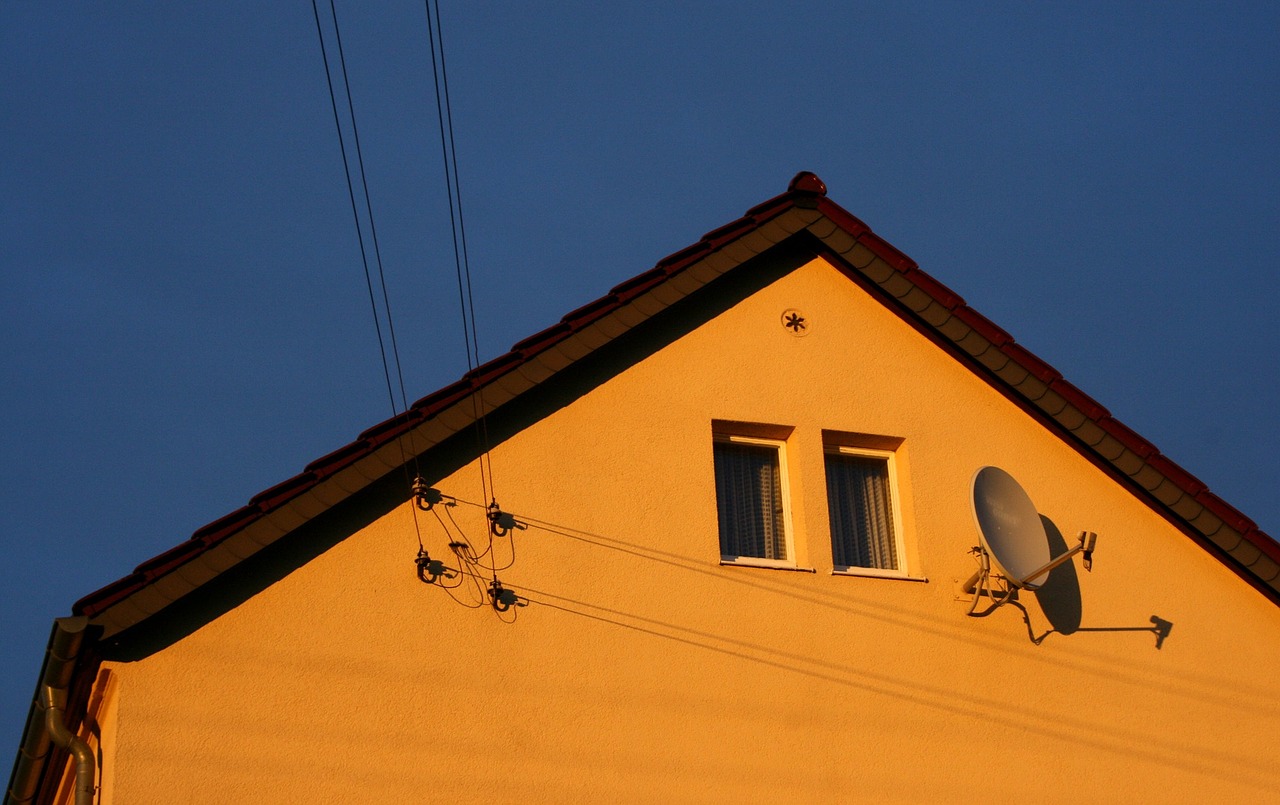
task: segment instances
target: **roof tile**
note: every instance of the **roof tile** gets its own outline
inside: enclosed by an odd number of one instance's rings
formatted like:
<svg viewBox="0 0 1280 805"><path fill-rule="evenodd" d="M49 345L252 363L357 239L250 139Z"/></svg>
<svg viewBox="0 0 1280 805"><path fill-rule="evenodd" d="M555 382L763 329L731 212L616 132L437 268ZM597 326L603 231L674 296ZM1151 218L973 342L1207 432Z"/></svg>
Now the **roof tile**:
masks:
<svg viewBox="0 0 1280 805"><path fill-rule="evenodd" d="M668 278L666 271L660 266L655 267L617 285L610 290L610 295L627 302L631 298L650 289Z"/></svg>
<svg viewBox="0 0 1280 805"><path fill-rule="evenodd" d="M759 223L772 217L790 206L793 200L792 193L785 193L767 200L748 209L743 218L753 218Z"/></svg>
<svg viewBox="0 0 1280 805"><path fill-rule="evenodd" d="M934 299L925 291L913 283L911 289L899 299L904 305L917 314L920 314L927 309L931 307L939 307Z"/></svg>
<svg viewBox="0 0 1280 805"><path fill-rule="evenodd" d="M857 268L861 269L875 258L874 252L864 246L859 246L857 236L845 230L837 228L829 234L823 237L823 242L828 248L841 255ZM854 258L851 253L857 254Z"/></svg>
<svg viewBox="0 0 1280 805"><path fill-rule="evenodd" d="M258 507L264 511L271 509L290 499L315 485L317 478L312 472L304 472L257 494L250 499L249 505Z"/></svg>
<svg viewBox="0 0 1280 805"><path fill-rule="evenodd" d="M935 278L917 267L908 273L908 278L928 294L940 305L951 311L965 304L963 298L961 297Z"/></svg>
<svg viewBox="0 0 1280 805"><path fill-rule="evenodd" d="M950 309L942 305L935 301L931 301L930 303L924 310L920 311L920 317L932 327L936 328L953 319Z"/></svg>
<svg viewBox="0 0 1280 805"><path fill-rule="evenodd" d="M412 407L407 410L371 427L360 434L357 439L368 442L371 446L377 446L400 435L423 418L423 411Z"/></svg>
<svg viewBox="0 0 1280 805"><path fill-rule="evenodd" d="M829 200L824 200L818 204L818 210L831 220L842 230L857 238L863 234L871 231L869 226L840 206Z"/></svg>
<svg viewBox="0 0 1280 805"><path fill-rule="evenodd" d="M478 387L491 382L505 374L515 365L523 361L524 357L516 352L508 352L478 366L465 374L464 378L472 379L474 385Z"/></svg>
<svg viewBox="0 0 1280 805"><path fill-rule="evenodd" d="M1098 445L1106 435L1093 419L1086 419L1081 425L1073 429L1073 435L1084 444L1091 447Z"/></svg>
<svg viewBox="0 0 1280 805"><path fill-rule="evenodd" d="M984 316L966 305L955 309L954 314L957 318L997 347L1001 347L1013 341L1011 336Z"/></svg>
<svg viewBox="0 0 1280 805"><path fill-rule="evenodd" d="M1016 378L1020 383L1026 376L1026 372L1016 364L1002 351L989 345L983 352L975 356L980 363L1000 377L1005 377L1006 373ZM975 338L975 343L980 343Z"/></svg>
<svg viewBox="0 0 1280 805"><path fill-rule="evenodd" d="M608 294L571 311L563 316L561 321L568 324L576 330L617 307L619 303L617 298L612 294Z"/></svg>
<svg viewBox="0 0 1280 805"><path fill-rule="evenodd" d="M743 217L710 231L702 236L701 240L716 248L723 243L730 241L740 236L757 225L757 221L749 217Z"/></svg>
<svg viewBox="0 0 1280 805"><path fill-rule="evenodd" d="M1061 374L1051 366L1015 342L1010 341L1000 347L1011 357L1025 368L1035 377L1048 385L1061 378Z"/></svg>
<svg viewBox="0 0 1280 805"><path fill-rule="evenodd" d="M1089 420L1079 409L1066 403L1064 399L1064 406L1058 413L1053 415L1054 419L1060 424L1068 430L1073 432L1084 425Z"/></svg>
<svg viewBox="0 0 1280 805"><path fill-rule="evenodd" d="M1215 494L1207 490L1203 490L1195 495L1196 499L1210 511L1218 517L1229 527L1243 534L1248 531L1257 529L1256 524L1249 518L1227 503Z"/></svg>
<svg viewBox="0 0 1280 805"><path fill-rule="evenodd" d="M437 414L442 410L470 396L474 387L469 379L461 379L414 402L410 407L422 411L424 417L428 418Z"/></svg>
<svg viewBox="0 0 1280 805"><path fill-rule="evenodd" d="M1240 543L1230 551L1231 557L1246 567L1250 567L1257 563L1262 556L1260 549L1242 536Z"/></svg>
<svg viewBox="0 0 1280 805"><path fill-rule="evenodd" d="M1144 459L1158 452L1154 446L1122 423L1108 415L1097 419L1098 425L1110 436L1116 440L1122 445Z"/></svg>
<svg viewBox="0 0 1280 805"><path fill-rule="evenodd" d="M1256 575L1265 582L1273 583L1280 579L1280 564L1269 557L1263 555L1251 568Z"/></svg>
<svg viewBox="0 0 1280 805"><path fill-rule="evenodd" d="M945 321L938 326L938 331L948 339L954 342L962 339L972 332L972 328L965 324L963 320L957 316L951 313Z"/></svg>
<svg viewBox="0 0 1280 805"><path fill-rule="evenodd" d="M138 587L146 583L146 577L139 573L134 573L115 581L88 595L83 597L72 605L72 614L93 617L127 596Z"/></svg>
<svg viewBox="0 0 1280 805"><path fill-rule="evenodd" d="M1073 384L1060 377L1050 384L1052 389L1061 396L1070 404L1081 411L1087 418L1094 419L1110 416L1110 412L1104 407Z"/></svg>
<svg viewBox="0 0 1280 805"><path fill-rule="evenodd" d="M357 460L368 452L368 443L358 440L342 447L306 465L304 472L311 473L318 478L326 478Z"/></svg>
<svg viewBox="0 0 1280 805"><path fill-rule="evenodd" d="M1243 536L1258 547L1263 553L1276 562L1280 562L1280 543L1278 543L1267 534L1257 528L1253 528Z"/></svg>
<svg viewBox="0 0 1280 805"><path fill-rule="evenodd" d="M699 241L694 244L669 255L658 261L656 267L662 269L668 276L711 250L710 245L705 241Z"/></svg>
<svg viewBox="0 0 1280 805"><path fill-rule="evenodd" d="M261 509L256 506L245 506L230 513L196 530L192 536L191 540L200 540L207 544L213 544L230 534L241 529L261 516Z"/></svg>
<svg viewBox="0 0 1280 805"><path fill-rule="evenodd" d="M864 245L891 266L899 271L905 272L912 269L918 268L917 264L905 254L874 233L868 230L858 238L860 244Z"/></svg>
<svg viewBox="0 0 1280 805"><path fill-rule="evenodd" d="M1193 496L1184 493L1173 502L1170 506L1178 516L1194 527L1193 521L1200 516L1204 509L1203 505L1196 501Z"/></svg>
<svg viewBox="0 0 1280 805"><path fill-rule="evenodd" d="M1037 399L1037 406L1050 416L1055 418L1067 408L1067 402L1062 396L1053 391L1051 386Z"/></svg>
<svg viewBox="0 0 1280 805"><path fill-rule="evenodd" d="M522 340L515 343L511 348L511 352L519 353L526 358L540 352L544 349L572 334L572 328L563 322L558 323Z"/></svg>
<svg viewBox="0 0 1280 805"><path fill-rule="evenodd" d="M1184 469L1161 454L1156 454L1149 459L1149 463L1156 469L1168 478L1181 489L1189 494L1194 496L1207 489L1207 485Z"/></svg>

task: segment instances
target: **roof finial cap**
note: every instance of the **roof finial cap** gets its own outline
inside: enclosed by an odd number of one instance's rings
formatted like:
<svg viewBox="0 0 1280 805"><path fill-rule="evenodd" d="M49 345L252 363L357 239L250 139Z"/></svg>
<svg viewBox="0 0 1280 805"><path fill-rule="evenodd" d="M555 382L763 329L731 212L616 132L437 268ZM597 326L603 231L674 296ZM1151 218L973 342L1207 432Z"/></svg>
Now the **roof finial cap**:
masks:
<svg viewBox="0 0 1280 805"><path fill-rule="evenodd" d="M826 196L827 192L827 188L824 182L814 173L807 171L801 171L791 180L788 186L788 192L799 192L810 193L821 196Z"/></svg>

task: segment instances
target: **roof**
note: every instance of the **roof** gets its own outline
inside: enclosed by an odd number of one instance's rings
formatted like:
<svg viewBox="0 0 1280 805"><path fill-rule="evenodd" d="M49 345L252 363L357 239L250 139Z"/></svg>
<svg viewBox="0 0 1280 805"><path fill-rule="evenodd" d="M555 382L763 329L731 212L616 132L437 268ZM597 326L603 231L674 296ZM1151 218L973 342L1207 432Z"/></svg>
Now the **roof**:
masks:
<svg viewBox="0 0 1280 805"><path fill-rule="evenodd" d="M416 455L474 423L477 410L491 412L527 392L648 319L758 255L786 244L799 244L822 255L914 327L942 347L1126 487L1271 600L1280 605L1280 546L1250 519L1210 491L1206 485L1108 412L1105 408L1032 353L826 195L826 185L813 173L801 172L791 182L786 192L748 210L743 217L712 231L693 244L658 261L654 267L613 287L606 295L564 315L558 323L513 345L509 351L469 372L458 381L413 403L406 412L367 429L354 441L308 464L303 472L255 495L245 506L197 530L190 539L137 566L134 572L77 601L72 612L89 618L110 636L142 621L325 510L402 466L405 449ZM472 406L478 392L482 410Z"/></svg>
<svg viewBox="0 0 1280 805"><path fill-rule="evenodd" d="M1274 603L1280 604L1280 546L1255 524L1044 362L826 195L826 185L813 173L801 172L785 192L748 210L743 217L712 231L693 244L659 261L654 267L613 287L607 294L563 316L558 323L513 345L508 352L470 371L458 381L415 402L407 411L366 430L354 441L310 463L301 473L255 495L245 506L197 530L189 539L138 566L133 572L74 603L76 633L92 634L69 679L59 681L73 692L67 713L79 719L100 656L93 646L141 624L309 522L402 469L406 456L420 455L474 425L478 416L519 407L507 404L534 399L531 393L578 368L633 331L722 277L745 275L758 256L819 255L1121 484ZM25 789L36 790L52 768L37 708L34 704L14 776L25 793L9 792L14 801L28 801Z"/></svg>

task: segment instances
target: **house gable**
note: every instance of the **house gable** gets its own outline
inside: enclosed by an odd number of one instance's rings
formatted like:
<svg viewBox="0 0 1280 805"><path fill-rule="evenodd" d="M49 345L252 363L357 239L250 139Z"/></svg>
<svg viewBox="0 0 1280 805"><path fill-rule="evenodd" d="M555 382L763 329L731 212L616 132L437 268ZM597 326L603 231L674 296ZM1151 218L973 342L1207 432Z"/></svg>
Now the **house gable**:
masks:
<svg viewBox="0 0 1280 805"><path fill-rule="evenodd" d="M313 707L349 714L356 701L337 696L287 643L311 625L322 628L325 667L351 669L366 655L346 647L368 647L411 688L455 672L435 661L406 679L410 655L431 656L432 641L399 637L415 628L424 596L442 592L416 583L388 598L388 585L408 571L402 450L427 457L433 479L465 499L454 487L479 486L460 472L475 455L473 401L487 413L504 507L555 524L583 552L526 553L515 582L537 577L560 582L538 602L548 609L593 601L570 615L662 641L620 644L654 674L672 642L700 650L677 661L694 674L702 652L757 662L785 674L755 678L759 685L826 676L825 697L856 686L899 701L921 697L891 676L846 673L882 662L863 653L849 666L809 639L792 658L778 654L797 628L877 642L870 624L891 624L936 635L949 629L936 617L913 616L923 601L954 610L947 570L972 537L959 467L993 462L1016 470L1040 508L1067 531L1081 526L1080 496L1091 500L1117 566L1148 571L1144 591L1174 577L1181 585L1140 602L1169 617L1161 603L1180 596L1217 602L1200 618L1179 617L1178 628L1237 616L1252 637L1250 662L1268 660L1280 553L1269 537L910 261L829 199L817 177L801 173L786 192L580 309L330 455L75 606L102 636L80 664L81 713L99 660L143 663L157 686L195 655L205 664L240 637L252 636L268 667L293 667L301 688L317 683ZM704 589L684 583L717 567L713 497L708 494L713 419L791 428L798 474L796 564L830 573L822 485L822 431L855 432L900 439L909 566L931 583L839 578L879 586L874 594L803 587L805 573L723 579ZM675 623L663 607L610 612L636 586L696 601L728 595L751 632L719 631L712 609ZM429 615L457 629L463 664L498 675L498 638L462 621L441 601ZM541 635L536 628L520 654L551 668L569 652L564 633ZM888 667L918 667L945 661L915 641L883 649ZM627 676L595 691L618 706L634 691L669 697L669 687ZM206 691L212 702L251 694L252 672L239 668ZM792 690L772 705L777 715L813 711L819 699ZM598 551L641 553L646 571L621 563L613 574L599 570ZM785 331L782 312L803 310L813 330L801 338ZM1081 623L1079 592L1045 617ZM618 482L607 497L582 494L606 468ZM999 651L1015 649L967 628L957 640ZM584 679L556 667L551 701ZM1109 581L1104 595L1091 585L1089 604L1119 605L1124 598ZM974 435L999 425L1009 436L978 451ZM810 602L777 623L769 618L781 600ZM376 675L359 674L354 693L376 695ZM902 728L881 712L884 740L899 740ZM1239 576L1271 601L1231 592ZM1056 740L1063 730L1039 720L1026 728ZM921 377L947 377L947 395L918 384ZM946 710L939 688L925 697L924 712ZM371 643L365 632L375 622L397 624ZM360 602L380 604L353 620L342 613ZM405 705L439 709L440 702L417 694ZM960 713L986 714L995 703L984 698ZM1199 644L1207 657L1229 657L1225 646ZM1133 632L1143 621L1124 621L1100 629ZM828 724L838 734L855 714L845 712ZM658 726L644 744L663 757ZM592 439L565 451L565 432ZM1035 676L1036 695L1050 695L1050 679ZM658 722L665 733L680 729L675 717ZM745 679L724 696L740 703ZM1062 489L1062 477L1081 479L1081 489ZM840 620L852 611L865 616L852 627ZM519 490L540 490L541 497L521 502ZM1173 746L1169 757L1192 756L1189 747ZM275 625L262 635L249 626L265 620ZM1103 745L1124 743L1118 730ZM760 573L743 567L714 573ZM473 747L483 736L465 730Z"/></svg>
<svg viewBox="0 0 1280 805"><path fill-rule="evenodd" d="M615 286L609 294L565 315L558 324L515 344L511 351L469 372L462 380L414 403L407 412L363 432L356 441L308 465L303 473L255 496L247 506L197 531L190 540L139 566L134 573L76 602L74 612L92 617L110 635L143 620L331 506L398 469L405 451L414 455L443 442L474 422L473 395L480 394L480 411L492 412L592 356L596 351L717 280L752 274L740 267L770 265L753 257L772 251L823 254L847 276L1094 461L1273 601L1280 603L1280 547L1247 517L1209 491L1205 485L1109 414L1107 410L1028 351L852 215L827 198L825 184L813 174L800 173L782 195L754 207L743 218L710 232L695 244L663 259L652 269Z"/></svg>
<svg viewBox="0 0 1280 805"><path fill-rule="evenodd" d="M1280 611L1041 423L846 278L823 256L787 271L496 442L491 457L499 498L530 527L513 534L514 563L497 575L529 605L500 615L467 589L419 583L412 570L418 535L436 557L460 531L483 546L486 525L476 466L423 465L435 487L461 501L447 512L421 512L403 498L297 568L147 656L105 664L122 677L119 739L114 777L120 799L146 801L173 790L216 790L249 799L263 784L333 800L408 798L423 784L404 755L429 757L431 796L450 802L497 796L534 801L625 800L650 790L675 803L726 799L813 801L852 789L868 800L947 801L999 777L1038 801L1059 799L1066 784L1079 799L1148 798L1157 790L1199 799L1210 783L1229 800L1268 791L1268 737L1280 724L1269 691ZM1059 573L1057 586L983 619L967 619L953 579L972 568L968 481L973 469L989 462L1011 469L1061 533L1088 526L1103 534L1096 573ZM833 575L822 456L824 430L899 438L910 579ZM716 422L753 424L787 434L796 570L722 566L717 538L712 441ZM787 331L782 312L802 310L812 327L802 338ZM1075 604L1074 624L1048 608ZM1236 721L1219 718L1225 706L1250 712ZM1150 618L1173 624L1163 639Z"/></svg>

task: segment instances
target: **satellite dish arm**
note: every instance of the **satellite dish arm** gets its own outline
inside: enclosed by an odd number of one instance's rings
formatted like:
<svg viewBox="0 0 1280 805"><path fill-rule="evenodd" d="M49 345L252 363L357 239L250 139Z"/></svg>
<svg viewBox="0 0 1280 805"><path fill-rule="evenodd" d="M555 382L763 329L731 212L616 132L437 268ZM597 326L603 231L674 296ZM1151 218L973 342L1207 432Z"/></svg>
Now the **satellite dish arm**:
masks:
<svg viewBox="0 0 1280 805"><path fill-rule="evenodd" d="M1097 535L1093 532L1082 531L1079 535L1079 544L1049 562L1022 579L1016 582L1016 586L1021 587L1027 585L1035 579L1044 575L1068 561L1077 553L1084 553L1084 566L1087 571L1091 570L1092 554L1096 546Z"/></svg>

